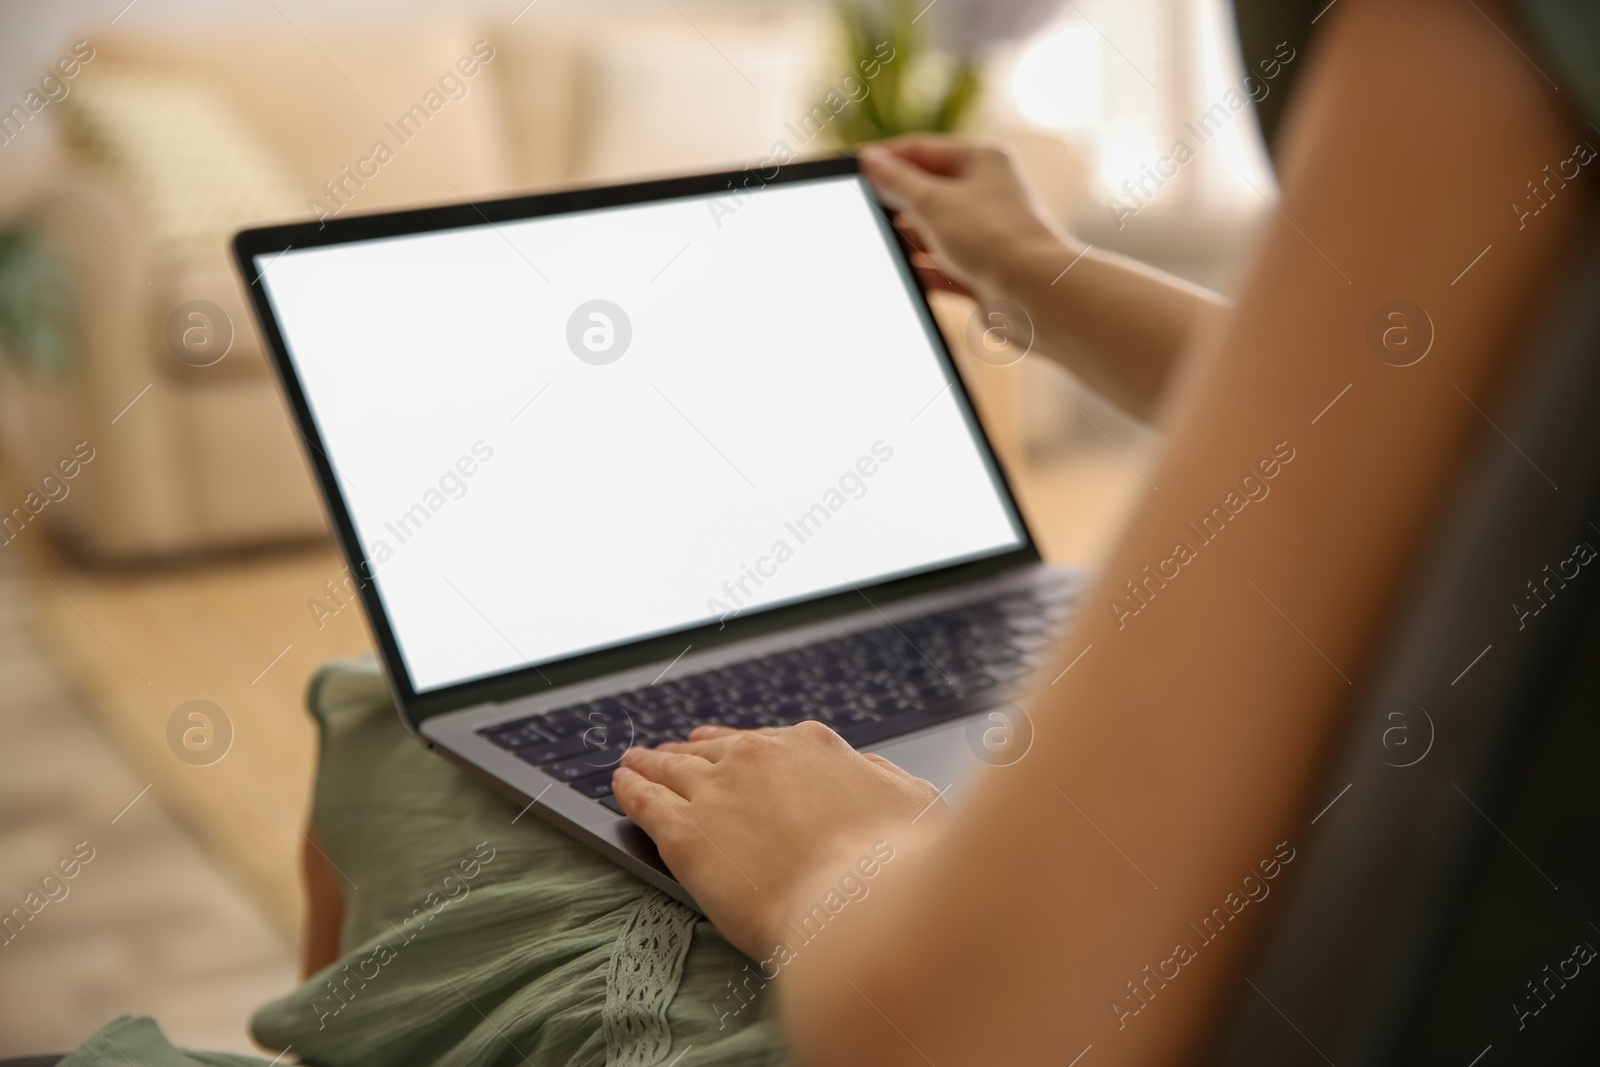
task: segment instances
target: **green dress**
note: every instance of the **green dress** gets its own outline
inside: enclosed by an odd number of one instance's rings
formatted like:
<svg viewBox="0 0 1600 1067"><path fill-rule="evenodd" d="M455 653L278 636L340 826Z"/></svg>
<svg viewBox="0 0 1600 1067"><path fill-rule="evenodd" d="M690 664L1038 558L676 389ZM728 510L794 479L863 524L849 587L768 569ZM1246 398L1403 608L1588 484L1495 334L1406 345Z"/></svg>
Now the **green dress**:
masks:
<svg viewBox="0 0 1600 1067"><path fill-rule="evenodd" d="M369 658L324 667L311 686L310 706L322 734L312 819L326 853L346 882L340 959L295 990L259 1009L251 1024L261 1044L324 1067L387 1065L482 1067L517 1064L640 1067L669 1063L692 1047L688 1067L781 1063L785 1060L774 1017L774 987L704 919L425 749L403 730L376 663ZM186 1067L193 1064L265 1067L265 1058L176 1050L148 1017L115 1019L62 1063L66 1067Z"/></svg>

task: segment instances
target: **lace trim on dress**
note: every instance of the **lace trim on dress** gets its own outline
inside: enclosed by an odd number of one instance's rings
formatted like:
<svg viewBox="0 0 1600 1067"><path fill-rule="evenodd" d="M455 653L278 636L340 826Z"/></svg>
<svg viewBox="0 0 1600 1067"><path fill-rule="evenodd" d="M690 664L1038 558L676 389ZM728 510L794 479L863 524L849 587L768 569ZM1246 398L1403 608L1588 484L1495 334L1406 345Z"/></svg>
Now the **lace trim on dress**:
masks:
<svg viewBox="0 0 1600 1067"><path fill-rule="evenodd" d="M698 914L691 909L652 889L640 900L613 949L608 968L606 1002L602 1011L607 1067L653 1067L667 1055L673 1041L666 1017L667 1009L676 992Z"/></svg>

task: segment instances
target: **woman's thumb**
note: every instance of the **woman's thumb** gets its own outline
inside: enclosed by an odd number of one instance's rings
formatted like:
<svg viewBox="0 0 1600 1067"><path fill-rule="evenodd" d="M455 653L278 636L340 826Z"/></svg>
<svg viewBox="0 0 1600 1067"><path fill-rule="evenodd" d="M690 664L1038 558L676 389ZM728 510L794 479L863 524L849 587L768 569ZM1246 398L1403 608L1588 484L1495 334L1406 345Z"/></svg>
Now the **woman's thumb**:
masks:
<svg viewBox="0 0 1600 1067"><path fill-rule="evenodd" d="M886 205L896 210L915 209L933 190L939 180L920 168L903 160L889 149L873 145L861 147L859 158L864 172Z"/></svg>

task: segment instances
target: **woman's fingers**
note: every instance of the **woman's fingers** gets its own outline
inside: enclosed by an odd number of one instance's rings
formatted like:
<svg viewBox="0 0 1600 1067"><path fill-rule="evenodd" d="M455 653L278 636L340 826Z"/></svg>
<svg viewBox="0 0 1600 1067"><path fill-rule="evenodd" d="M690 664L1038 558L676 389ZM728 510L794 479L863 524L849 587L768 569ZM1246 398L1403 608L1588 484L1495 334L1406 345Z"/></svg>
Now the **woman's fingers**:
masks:
<svg viewBox="0 0 1600 1067"><path fill-rule="evenodd" d="M706 739L666 743L658 747L657 751L667 754L675 754L696 758L709 763L719 762L738 739L750 731L734 731Z"/></svg>
<svg viewBox="0 0 1600 1067"><path fill-rule="evenodd" d="M720 762L742 738L757 735L769 736L781 733L787 727L765 727L754 730L743 730L720 726L709 726L698 728L692 732L688 741L663 743L657 750L662 752L696 757L711 763Z"/></svg>
<svg viewBox="0 0 1600 1067"><path fill-rule="evenodd" d="M644 778L665 786L674 793L686 799L692 799L697 786L712 764L700 756L680 752L655 749L631 748L624 753L620 764Z"/></svg>
<svg viewBox="0 0 1600 1067"><path fill-rule="evenodd" d="M730 727L723 725L708 725L697 726L690 734L687 742L668 743L668 751L689 751L681 746L689 743L707 741L750 733L772 734L783 728L779 727L764 727L752 730Z"/></svg>
<svg viewBox="0 0 1600 1067"><path fill-rule="evenodd" d="M927 243L916 231L911 219L904 212L897 212L893 218L893 222L896 228L910 245L915 252L924 254L928 252Z"/></svg>
<svg viewBox="0 0 1600 1067"><path fill-rule="evenodd" d="M708 724L696 727L689 735L689 741L703 741L738 733L739 729L719 724Z"/></svg>
<svg viewBox="0 0 1600 1067"><path fill-rule="evenodd" d="M754 734L773 735L783 733L788 727L766 727L755 730L743 730L720 725L706 725L696 728L690 735L690 740L683 742L668 742L653 750L638 750L641 754L631 760L626 754L622 761L649 777L656 777L649 768L653 766L670 766L664 761L658 762L651 757L668 755L697 758L710 763L720 762L741 737ZM861 753L864 758L908 780L920 780L886 758L874 753ZM670 779L661 778L667 785L674 785ZM683 796L690 795L683 789L676 789Z"/></svg>
<svg viewBox="0 0 1600 1067"><path fill-rule="evenodd" d="M940 181L948 180L931 175L926 171L889 150L878 146L868 145L861 149L859 156L862 168L884 202L894 209L915 214L919 204L925 203Z"/></svg>
<svg viewBox="0 0 1600 1067"><path fill-rule="evenodd" d="M757 730L742 730L721 726L705 726L695 729L689 741L667 743L655 749L630 749L622 757L621 764L648 780L660 783L685 799L692 799L710 766L723 760L742 739L755 735L780 735L791 728L768 727ZM920 781L916 777L886 758L874 753L862 753L863 758L905 780Z"/></svg>
<svg viewBox="0 0 1600 1067"><path fill-rule="evenodd" d="M678 809L687 802L665 786L653 781L625 765L614 771L612 783L613 794L629 818L648 834L659 845L665 845L670 833L682 819Z"/></svg>
<svg viewBox="0 0 1600 1067"><path fill-rule="evenodd" d="M916 266L927 287L974 294L996 290L1009 250L1038 238L1060 243L1022 179L1013 158L1001 147L949 138L924 136L862 146L859 155L862 173L871 182L881 202L894 213L895 223L922 256Z"/></svg>
<svg viewBox="0 0 1600 1067"><path fill-rule="evenodd" d="M975 298L970 288L949 277L930 256L919 255L913 258L913 265L925 288L929 290L950 292Z"/></svg>
<svg viewBox="0 0 1600 1067"><path fill-rule="evenodd" d="M758 730L712 727L696 732L696 739L651 750L629 749L611 783L620 808L654 839L666 864L732 944L749 954L770 952L783 924L809 904L813 882L836 878L835 865L901 833L939 798L937 788L875 758L864 757L824 723L808 720L792 726Z"/></svg>
<svg viewBox="0 0 1600 1067"><path fill-rule="evenodd" d="M921 133L904 135L877 143L931 173L950 176L960 173L971 155L972 143L952 136Z"/></svg>

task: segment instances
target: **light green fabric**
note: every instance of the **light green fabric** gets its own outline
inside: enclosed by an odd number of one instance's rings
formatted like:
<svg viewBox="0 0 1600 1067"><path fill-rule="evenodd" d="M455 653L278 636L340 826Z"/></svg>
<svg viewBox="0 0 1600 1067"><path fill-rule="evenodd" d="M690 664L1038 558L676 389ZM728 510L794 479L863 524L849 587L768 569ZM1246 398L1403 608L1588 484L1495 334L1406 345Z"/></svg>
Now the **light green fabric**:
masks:
<svg viewBox="0 0 1600 1067"><path fill-rule="evenodd" d="M368 660L325 667L312 686L311 705L323 732L313 820L329 857L347 880L340 960L290 994L259 1009L251 1025L258 1042L325 1067L388 1065L483 1067L494 1064L666 1065L693 1045L683 1067L784 1062L773 1014L773 988L761 989L753 967L704 920L541 821L405 736L376 666ZM169 1046L150 1020L123 1017L64 1061L65 1067L149 1064L164 1067L258 1067L264 1060L180 1051Z"/></svg>
<svg viewBox="0 0 1600 1067"><path fill-rule="evenodd" d="M97 1034L76 1051L59 1062L58 1067L82 1067L88 1065L134 1064L140 1067L261 1067L264 1062L253 1057L216 1052L188 1052L172 1047L152 1018L124 1016L101 1028Z"/></svg>

